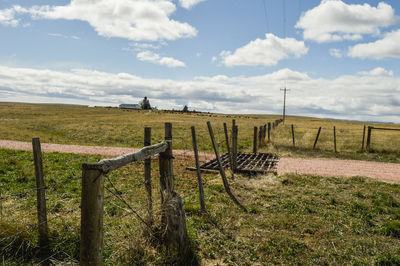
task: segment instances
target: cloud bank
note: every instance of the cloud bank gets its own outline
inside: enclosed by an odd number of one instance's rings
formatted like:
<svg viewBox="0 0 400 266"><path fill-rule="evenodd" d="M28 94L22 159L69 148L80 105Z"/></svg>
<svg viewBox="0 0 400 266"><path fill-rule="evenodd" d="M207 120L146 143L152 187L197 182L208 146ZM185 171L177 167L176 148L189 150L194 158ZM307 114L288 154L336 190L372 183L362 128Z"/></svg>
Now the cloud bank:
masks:
<svg viewBox="0 0 400 266"><path fill-rule="evenodd" d="M193 109L216 112L235 113L271 113L280 114L282 106L282 95L280 89L286 79L287 87L291 89L287 99L287 114L337 118L344 119L356 119L400 122L400 78L394 76L392 71L380 68L362 72L360 74L341 76L334 79L312 78L309 75L289 69L285 69L259 76L242 76L230 77L222 75L207 77L198 77L192 80L180 81L165 79L148 79L125 73L114 74L86 69L77 69L65 72L41 69L23 68L0 66L0 96L3 101L22 101L61 102L97 104L137 103L145 95L150 98L152 103L160 108L173 108L180 109L186 104Z"/></svg>

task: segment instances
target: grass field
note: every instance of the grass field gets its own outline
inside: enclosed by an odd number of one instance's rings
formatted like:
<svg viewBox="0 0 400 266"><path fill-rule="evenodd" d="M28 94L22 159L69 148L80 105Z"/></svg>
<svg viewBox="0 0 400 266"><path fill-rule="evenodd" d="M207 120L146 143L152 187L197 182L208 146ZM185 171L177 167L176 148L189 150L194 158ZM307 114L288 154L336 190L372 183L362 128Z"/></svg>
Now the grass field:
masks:
<svg viewBox="0 0 400 266"><path fill-rule="evenodd" d="M200 214L195 173L183 171L188 161L174 160L176 191L183 197L189 233L194 252L200 262L209 265L299 264L316 264L395 265L400 263L400 185L383 183L360 177L348 178L331 178L304 175L260 176L252 179L237 175L232 185L233 192L250 211L246 214L235 206L224 191L219 175L205 174L205 196L208 214ZM80 175L81 162L96 162L100 157L51 153L43 155L46 181L49 186L47 193L49 228L51 237L53 260L60 262L75 261L79 258L80 180L73 180ZM163 250L151 245L143 226L135 216L129 215L126 207L106 190L104 230L104 265L162 265L176 262L172 256ZM1 200L0 231L0 252L3 265L17 265L38 262L37 238L35 229L25 231L28 225L36 225L35 193L28 193ZM32 154L28 152L0 149L0 170L1 192L3 197L33 188L35 184ZM132 164L108 175L126 201L145 218L146 193L143 184L143 164ZM160 223L157 164L153 163L153 189L156 223ZM4 240L21 230L23 233ZM106 181L106 188L111 189L110 183Z"/></svg>
<svg viewBox="0 0 400 266"><path fill-rule="evenodd" d="M174 149L181 149L192 150L190 128L193 124L197 130L199 150L212 151L209 135L206 125L206 121L211 121L221 150L226 150L224 142L223 122L227 123L230 130L232 119L235 119L239 127L239 151L251 151L253 139L253 128L280 118L280 116L268 115L234 115L199 113L175 113L159 111L125 111L117 109L95 108L89 108L84 106L40 104L0 103L0 139L31 141L31 137L40 137L42 142L107 146L138 147L143 147L143 134L145 126L152 127L152 138L154 143L163 139L165 121L173 123ZM364 123L358 122L331 120L306 117L288 116L285 125L279 125L272 133L272 143L260 151L277 152L286 156L297 156L336 157L395 162L400 163L400 132L390 131L374 131L371 145L372 149L371 154L361 150L361 146ZM338 154L333 152L333 126L336 126ZM317 150L312 150L318 127L322 127L321 135L317 145ZM369 123L366 125L395 128L400 128L400 124L383 124ZM296 148L292 148L291 123L295 128Z"/></svg>

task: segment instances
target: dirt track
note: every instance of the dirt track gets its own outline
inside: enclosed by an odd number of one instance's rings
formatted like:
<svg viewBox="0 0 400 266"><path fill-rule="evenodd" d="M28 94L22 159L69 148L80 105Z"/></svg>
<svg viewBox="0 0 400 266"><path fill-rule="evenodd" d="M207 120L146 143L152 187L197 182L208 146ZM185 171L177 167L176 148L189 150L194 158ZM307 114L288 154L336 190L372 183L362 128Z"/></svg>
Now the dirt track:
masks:
<svg viewBox="0 0 400 266"><path fill-rule="evenodd" d="M278 174L288 173L311 174L325 176L337 176L341 177L360 176L368 177L391 183L400 183L400 164L371 162L367 161L351 160L327 159L311 158L313 159L295 158L281 158L278 169ZM91 146L69 145L58 144L42 143L42 152L56 152L82 154L95 154L112 157L137 151L139 149L131 148L109 147ZM0 148L31 151L32 147L30 142L25 142L5 140L0 140ZM180 150L174 150L174 155L179 157L183 155L188 156L192 156L192 152ZM212 156L209 153L207 157Z"/></svg>

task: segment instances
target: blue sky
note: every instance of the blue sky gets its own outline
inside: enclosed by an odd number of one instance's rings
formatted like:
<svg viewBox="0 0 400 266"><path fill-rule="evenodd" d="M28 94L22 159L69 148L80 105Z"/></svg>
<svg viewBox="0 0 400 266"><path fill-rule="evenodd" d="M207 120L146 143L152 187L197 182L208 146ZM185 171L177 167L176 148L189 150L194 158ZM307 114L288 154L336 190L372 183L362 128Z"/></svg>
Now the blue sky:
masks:
<svg viewBox="0 0 400 266"><path fill-rule="evenodd" d="M399 1L281 0L109 0L35 1L1 0L0 5L0 101L49 102L101 105L116 105L122 103L136 103L146 95L156 107L181 109L185 104L195 110L231 113L280 113L282 104L281 88L285 86L292 90L288 95L288 114L349 119L400 122L400 79L398 71L400 52Z"/></svg>

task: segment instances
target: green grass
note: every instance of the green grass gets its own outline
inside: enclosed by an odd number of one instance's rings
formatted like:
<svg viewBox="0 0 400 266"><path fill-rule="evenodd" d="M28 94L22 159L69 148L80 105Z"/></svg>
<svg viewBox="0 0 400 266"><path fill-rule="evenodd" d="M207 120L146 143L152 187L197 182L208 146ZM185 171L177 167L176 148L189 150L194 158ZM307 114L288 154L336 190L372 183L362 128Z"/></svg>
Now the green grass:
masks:
<svg viewBox="0 0 400 266"><path fill-rule="evenodd" d="M206 122L211 120L220 150L225 151L225 138L223 128L223 122L227 123L230 130L232 119L235 119L239 127L239 136L238 147L240 151L251 151L253 140L253 128L280 118L276 115L231 115L221 114L168 112L158 111L126 111L117 109L97 108L90 108L83 106L44 104L0 103L0 139L7 139L25 141L31 141L32 137L40 137L42 142L107 146L134 147L143 147L144 127L152 127L152 142L154 143L163 139L165 121L173 123L174 149L181 149L192 150L190 126L196 126L199 150L212 152L212 148L207 128ZM390 131L373 131L371 146L373 152L369 153L360 150L364 123L359 122L343 121L294 116L288 116L285 125L279 125L272 133L272 144L262 150L276 152L286 156L344 157L344 158L393 162L400 163L400 132ZM311 149L319 126L323 128L315 151ZM336 126L338 153L333 152L333 126ZM295 125L296 148L292 148L291 124ZM399 124L388 125L367 123L374 126L400 128Z"/></svg>
<svg viewBox="0 0 400 266"><path fill-rule="evenodd" d="M251 212L245 213L235 206L226 194L219 176L212 174L204 174L207 214L200 213L195 173L183 171L192 162L175 160L174 165L176 191L183 197L192 249L201 263L209 265L300 264L318 264L397 265L400 260L400 185L384 183L361 177L345 178L330 178L306 175L261 176L250 178L235 174L235 181L231 181L232 191ZM143 226L135 216L126 216L127 210L122 203L110 195L106 190L104 229L104 264L109 265L163 265L176 262L176 258L165 250L152 246ZM50 187L46 192L49 219L58 215L64 218L49 221L49 228L54 256L58 261L67 262L71 257L77 261L79 256L80 190L80 179L54 187ZM32 153L0 149L1 189L2 196L17 193L35 186ZM25 196L15 197L1 201L0 238L7 237L36 223L35 204L35 195L30 193ZM146 217L146 194L143 184L143 164L132 164L108 175L127 201L142 217ZM35 230L30 230L0 243L2 261L9 266L38 262L37 236ZM81 162L96 162L100 157L67 154L51 153L43 156L47 184L79 177ZM152 174L156 225L160 220L160 211L157 161L154 161ZM106 187L111 188L107 180Z"/></svg>

